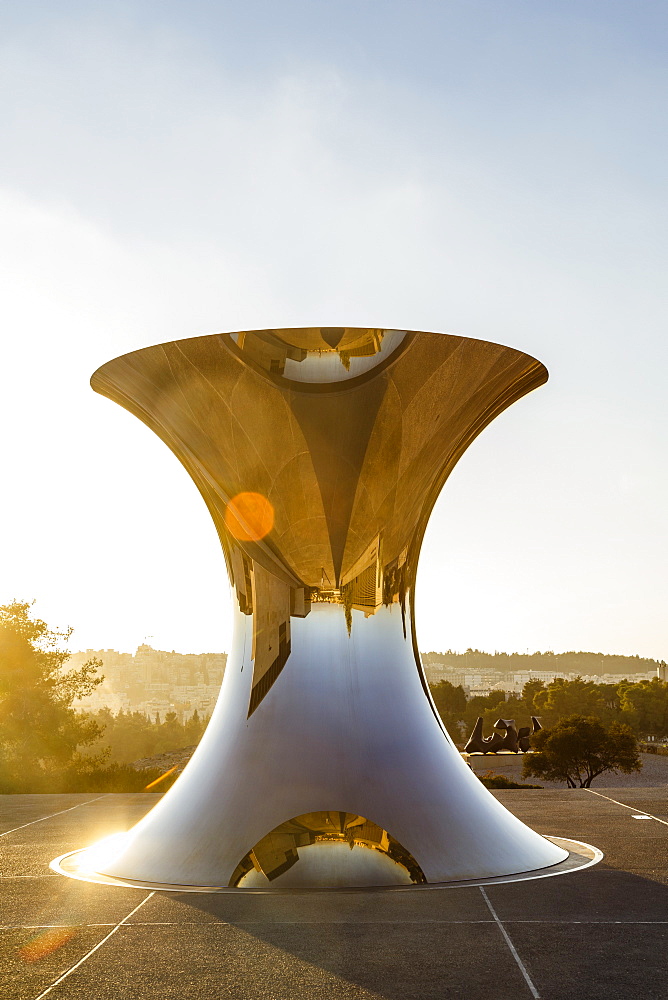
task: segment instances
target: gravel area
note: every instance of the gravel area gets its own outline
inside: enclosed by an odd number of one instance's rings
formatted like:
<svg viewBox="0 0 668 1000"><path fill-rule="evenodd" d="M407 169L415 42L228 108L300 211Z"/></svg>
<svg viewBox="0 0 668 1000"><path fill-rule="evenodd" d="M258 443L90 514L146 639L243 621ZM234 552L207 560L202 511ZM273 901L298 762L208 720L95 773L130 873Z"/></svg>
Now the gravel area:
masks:
<svg viewBox="0 0 668 1000"><path fill-rule="evenodd" d="M665 787L668 794L668 757L649 754L641 754L643 765L642 771L632 774L622 774L606 773L595 779L592 785L593 789L647 787ZM540 784L547 788L566 788L564 783L548 782L532 778L522 778L522 755L506 754L496 755L470 755L468 760L476 772L480 774L491 772L502 775L512 780L532 784Z"/></svg>

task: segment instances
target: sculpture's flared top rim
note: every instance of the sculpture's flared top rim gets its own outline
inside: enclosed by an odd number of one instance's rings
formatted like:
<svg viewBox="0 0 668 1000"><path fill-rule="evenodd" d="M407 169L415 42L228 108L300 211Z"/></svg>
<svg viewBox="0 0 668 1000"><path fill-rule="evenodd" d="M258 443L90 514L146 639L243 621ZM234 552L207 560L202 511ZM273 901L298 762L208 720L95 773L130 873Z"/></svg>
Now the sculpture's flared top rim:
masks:
<svg viewBox="0 0 668 1000"><path fill-rule="evenodd" d="M523 351L496 342L447 333L390 328L330 327L299 327L248 330L206 334L150 345L121 355L104 363L91 376L91 385L96 390L98 378L103 379L111 367L121 362L139 361L143 355L154 354L155 350L193 346L199 342L218 342L226 352L273 383L302 390L332 390L351 388L393 365L420 338L449 339L460 344L477 344L503 351L512 356L523 356L528 363L542 370L543 382L548 378L547 369L540 361Z"/></svg>

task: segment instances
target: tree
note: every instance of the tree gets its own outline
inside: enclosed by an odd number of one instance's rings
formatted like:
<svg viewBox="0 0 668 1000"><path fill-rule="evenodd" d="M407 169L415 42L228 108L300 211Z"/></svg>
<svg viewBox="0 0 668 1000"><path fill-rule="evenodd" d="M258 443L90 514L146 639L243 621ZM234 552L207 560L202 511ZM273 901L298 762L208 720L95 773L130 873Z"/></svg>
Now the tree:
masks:
<svg viewBox="0 0 668 1000"><path fill-rule="evenodd" d="M77 713L72 707L73 700L89 695L104 678L95 676L102 662L93 658L78 669L66 670L65 664L70 654L59 646L70 637L72 629L57 631L49 629L46 623L30 616L31 603L15 601L0 607L0 776L6 784L19 783L37 776L47 778L69 768L84 767L100 763L104 756L84 758L79 750L98 741L102 732L96 722Z"/></svg>
<svg viewBox="0 0 668 1000"><path fill-rule="evenodd" d="M668 733L668 683L656 678L635 683L622 682L618 688L620 711L621 717L638 733L644 736L650 734L662 736Z"/></svg>
<svg viewBox="0 0 668 1000"><path fill-rule="evenodd" d="M465 714L467 705L465 692L461 685L454 686L451 682L444 680L431 687L432 698L443 723L453 739L457 740L461 738L460 723Z"/></svg>
<svg viewBox="0 0 668 1000"><path fill-rule="evenodd" d="M539 679L532 678L524 684L522 691L521 698L526 707L526 711L531 715L538 715L538 709L535 703L534 699L538 692L544 690L545 686L544 681Z"/></svg>
<svg viewBox="0 0 668 1000"><path fill-rule="evenodd" d="M552 728L540 730L531 740L535 751L523 757L523 777L534 777L548 781L564 781L570 787L589 788L593 780L606 771L629 773L640 770L642 766L636 736L627 724L614 721L607 727L594 716L571 715L558 721Z"/></svg>
<svg viewBox="0 0 668 1000"><path fill-rule="evenodd" d="M183 747L185 739L184 727L179 720L176 712L170 711L165 714L165 721L160 725L158 733L157 748L157 752L165 752Z"/></svg>
<svg viewBox="0 0 668 1000"><path fill-rule="evenodd" d="M598 684L578 678L571 681L561 678L556 678L543 690L536 691L533 696L533 704L537 710L534 714L539 715L546 726L553 725L566 716L578 713L588 716L595 716L605 721L612 720L615 713L608 706L604 693Z"/></svg>
<svg viewBox="0 0 668 1000"><path fill-rule="evenodd" d="M501 716L507 717L506 700L506 691L498 689L494 689L487 695L474 695L468 700L463 718L467 735L471 732L479 716L483 716L485 729L492 725Z"/></svg>
<svg viewBox="0 0 668 1000"><path fill-rule="evenodd" d="M104 739L109 748L110 763L125 764L156 754L157 735L160 730L143 712L124 712L121 708L115 717L108 708L97 711L92 717L104 730Z"/></svg>
<svg viewBox="0 0 668 1000"><path fill-rule="evenodd" d="M206 725L200 718L196 708L193 714L184 726L185 745L194 745L198 743L204 731Z"/></svg>

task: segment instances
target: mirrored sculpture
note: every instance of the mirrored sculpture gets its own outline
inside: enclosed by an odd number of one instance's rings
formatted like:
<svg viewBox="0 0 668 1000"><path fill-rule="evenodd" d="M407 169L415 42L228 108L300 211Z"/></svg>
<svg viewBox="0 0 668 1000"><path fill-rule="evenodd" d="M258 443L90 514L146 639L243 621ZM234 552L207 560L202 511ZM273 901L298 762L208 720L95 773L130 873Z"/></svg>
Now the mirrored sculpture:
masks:
<svg viewBox="0 0 668 1000"><path fill-rule="evenodd" d="M97 872L116 879L167 886L252 888L424 885L542 870L560 864L569 852L527 828L490 794L465 764L435 712L417 652L414 611L417 562L430 511L449 473L470 443L506 407L547 380L547 371L537 360L510 348L462 337L394 330L327 327L252 331L199 337L142 349L103 365L92 378L93 388L135 414L167 444L194 480L216 525L234 594L234 638L218 702L204 737L181 777L148 815L95 862Z"/></svg>

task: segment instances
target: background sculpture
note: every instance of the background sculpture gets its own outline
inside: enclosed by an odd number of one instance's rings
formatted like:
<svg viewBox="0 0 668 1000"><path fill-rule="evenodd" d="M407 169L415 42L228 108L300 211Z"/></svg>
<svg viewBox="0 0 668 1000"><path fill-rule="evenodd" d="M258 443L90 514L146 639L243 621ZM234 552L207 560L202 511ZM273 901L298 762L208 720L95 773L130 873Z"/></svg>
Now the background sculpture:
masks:
<svg viewBox="0 0 668 1000"><path fill-rule="evenodd" d="M518 731L515 725L515 720L498 719L494 725L495 729L505 731L505 736L498 731L487 737L483 737L483 717L478 717L474 728L464 748L464 753L495 753L500 751L517 752L528 752L530 748L530 737L542 728L537 718L531 716L532 727L521 727Z"/></svg>
<svg viewBox="0 0 668 1000"><path fill-rule="evenodd" d="M451 469L477 434L507 406L547 379L545 367L525 354L499 345L451 336L386 329L308 328L213 335L150 347L107 363L93 375L92 387L127 408L157 433L184 465L202 494L219 534L237 607L234 638L218 703L206 733L180 780L98 868L111 876L168 885L251 887L405 884L489 877L538 869L560 862L567 853L520 823L496 801L466 767L434 709L418 657L414 626L415 582L419 550L432 506Z"/></svg>

